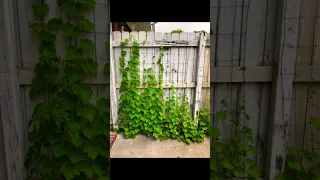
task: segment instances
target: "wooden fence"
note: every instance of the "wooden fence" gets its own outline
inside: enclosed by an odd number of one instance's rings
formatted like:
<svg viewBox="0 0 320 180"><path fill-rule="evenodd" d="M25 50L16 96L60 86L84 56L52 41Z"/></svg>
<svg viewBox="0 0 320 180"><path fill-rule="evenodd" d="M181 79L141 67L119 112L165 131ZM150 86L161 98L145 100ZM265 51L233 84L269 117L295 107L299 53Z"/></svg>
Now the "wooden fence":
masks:
<svg viewBox="0 0 320 180"><path fill-rule="evenodd" d="M35 22L41 20L33 14L32 5L36 3L36 0L27 1L19 0L0 0L0 37L1 41L0 48L0 140L0 179L16 180L20 180L24 179L25 171L24 166L25 156L28 151L28 122L31 118L35 105L42 99L36 101L29 98L29 93L34 75L34 66L38 61L39 53L38 55L39 42L35 39L32 31L28 26L28 22ZM95 24L95 31L88 34L89 38L95 43L95 52L92 58L96 60L99 66L96 78L86 79L85 82L91 86L94 93L93 94L90 101L94 104L98 98L105 97L109 97L109 74L103 71L104 65L109 62L109 52L104 43L109 42L109 1L105 0L96 0L96 4L94 10L85 16ZM44 20L45 22L54 17L62 18L64 21L68 21L68 17L58 8L56 1L47 1L49 8L48 16ZM65 57L65 47L70 43L61 37L63 36L58 34L57 43L57 52L60 56Z"/></svg>
<svg viewBox="0 0 320 180"><path fill-rule="evenodd" d="M255 157L263 179L273 179L276 174L284 170L286 152L288 146L294 146L306 150L311 150L312 146L310 141L312 133L316 130L309 125L309 117L320 117L320 110L316 106L320 107L320 94L311 96L314 91L320 91L320 62L319 45L320 41L319 18L320 2L316 0L265 0L249 1L230 0L226 1L210 0L211 24L211 95L213 99L211 106L211 112L216 112L220 110L220 102L223 98L227 102L229 114L239 122L244 118L236 113L237 105L244 104L248 113L251 117L249 124L255 135L255 143L261 154ZM217 124L222 128L224 138L228 138L233 133L229 123ZM212 113L212 123L217 123L214 113Z"/></svg>
<svg viewBox="0 0 320 180"><path fill-rule="evenodd" d="M160 46L164 47L164 55L162 59L164 68L163 75L163 84L165 96L165 100L171 96L171 86L175 87L175 92L180 96L186 95L192 110L194 116L199 109L199 107L208 108L210 104L208 103L210 87L210 77L209 73L210 67L210 39L206 34L194 33L162 33L146 32L142 31L138 32L122 32L116 31L112 33L111 62L111 76L114 77L114 82L111 78L111 86L110 84L111 93L110 97L111 101L114 106L110 123L114 125L117 119L117 109L120 96L119 90L122 79L122 76L120 72L120 63L119 59L121 55L121 51L120 42L128 39L129 43L124 49L128 54L125 59L126 65L130 58L132 42L137 39L140 44L140 81L143 82L144 69L152 68L158 80L159 73L161 73L157 64L160 54Z"/></svg>
<svg viewBox="0 0 320 180"><path fill-rule="evenodd" d="M319 117L320 95L310 97L314 91L320 91L320 86L319 27L318 29L320 4L319 0L258 0L254 1L244 0L211 0L210 9L211 13L210 64L210 89L212 120L215 124L215 112L220 110L220 100L225 99L230 114L236 119L241 121L242 117L237 115L235 107L239 104L245 104L248 113L251 117L250 125L255 134L256 146L260 150L260 155L255 157L263 179L273 179L277 172L283 171L287 147L291 145L304 149L311 149L312 145L309 140L315 131L309 124L309 117ZM24 175L24 168L23 164L28 147L27 134L28 130L27 123L31 116L36 102L30 100L28 95L33 74L33 69L38 57L38 44L29 28L27 23L35 21L32 11L32 4L37 1L24 1L0 0L0 68L0 148L0 165L0 179L22 180ZM86 80L96 92L92 99L93 103L97 98L109 95L108 88L99 84L109 85L108 75L103 73L103 64L109 62L109 53L105 48L104 43L110 39L108 19L109 15L109 6L105 0L98 0L93 13L89 15L90 19L94 20L96 29L90 34L96 45L95 58L99 65L98 78ZM48 1L50 8L49 17L60 16L61 12L55 8L55 1ZM181 70L186 73L187 87L185 91L194 91L196 84L189 80L191 73ZM231 136L230 124L220 124L223 131L223 135L226 139ZM171 52L180 50L185 52L189 49L196 49L197 46L181 48L172 46ZM148 55L149 48L141 47L142 53ZM114 77L114 88L119 80ZM177 79L166 79L179 83L177 75ZM66 43L60 40L61 46Z"/></svg>

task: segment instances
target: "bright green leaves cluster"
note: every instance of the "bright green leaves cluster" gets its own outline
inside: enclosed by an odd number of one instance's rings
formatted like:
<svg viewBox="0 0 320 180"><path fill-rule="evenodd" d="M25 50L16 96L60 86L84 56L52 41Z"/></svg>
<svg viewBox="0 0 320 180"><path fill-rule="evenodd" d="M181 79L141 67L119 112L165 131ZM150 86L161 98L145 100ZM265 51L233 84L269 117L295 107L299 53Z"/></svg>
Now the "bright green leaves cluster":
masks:
<svg viewBox="0 0 320 180"><path fill-rule="evenodd" d="M94 53L95 49L93 42L86 37L86 32L94 31L94 24L84 17L86 11L94 7L95 3L93 0L81 0L77 1L69 0L57 0L58 6L72 18L72 23L66 22L58 18L53 18L44 23L30 23L29 26L40 41L40 57L35 69L36 76L33 81L30 96L33 99L38 97L44 99L44 103L39 103L35 108L30 124L31 131L29 135L30 147L27 159L28 179L36 180L39 179L65 180L84 179L101 180L108 179L109 151L110 147L108 130L109 126L108 120L109 116L108 108L109 106L109 100L104 98L99 99L95 105L88 102L94 92L88 85L83 83L84 79L89 76L96 76L97 72L97 64L95 60L89 57ZM64 37L70 39L72 44L66 45L65 49L67 57L65 59L59 56L56 50L56 37L58 33L62 33ZM42 18L48 14L49 6L43 3L38 3L33 6L35 15Z"/></svg>
<svg viewBox="0 0 320 180"><path fill-rule="evenodd" d="M286 164L285 171L276 177L277 180L315 180L320 179L320 162L318 150L320 146L320 141L316 137L320 129L320 117L309 117L309 121L311 126L314 130L311 135L310 142L312 145L312 149L306 150L295 147L288 147L288 153L286 159ZM310 99L311 103L315 108L319 108L314 101L312 102L313 97L318 94L316 91L312 90Z"/></svg>
<svg viewBox="0 0 320 180"><path fill-rule="evenodd" d="M258 153L258 152L254 144L253 133L251 129L247 125L247 123L250 119L249 115L246 113L244 105L238 105L238 112L240 116L243 116L244 122L242 123L234 120L230 120L232 127L235 131L227 141L221 139L221 133L219 127L211 127L210 134L214 141L211 145L212 151L214 152L214 156L211 160L210 166L211 172L211 177L215 177L212 179L235 179L240 178L247 177L251 179L259 179L259 174L254 158ZM217 121L225 122L228 117L226 111L221 111L216 113L216 117ZM224 100L221 101L222 105L225 106Z"/></svg>
<svg viewBox="0 0 320 180"><path fill-rule="evenodd" d="M209 129L209 111L202 109L201 114L198 118L199 122L199 126L196 126L192 120L190 106L186 98L177 97L172 86L172 96L168 101L164 102L164 94L162 85L163 79L163 73L164 69L161 61L164 55L164 48L160 46L160 52L159 59L153 63L159 65L160 72L158 78L154 73L153 68L145 68L142 82L139 80L141 79L139 66L140 62L139 43L135 40L132 47L132 52L126 67L125 60L127 56L127 52L123 48L129 43L129 39L120 43L122 48L119 60L120 66L120 71L122 74L122 80L120 90L121 94L118 115L119 113L119 130L124 132L126 138L135 138L137 134L144 134L149 137L152 136L161 140L172 138L177 139L186 143L197 142L195 141L202 142ZM141 84L143 85L144 89L138 89ZM155 55L152 59L155 61Z"/></svg>

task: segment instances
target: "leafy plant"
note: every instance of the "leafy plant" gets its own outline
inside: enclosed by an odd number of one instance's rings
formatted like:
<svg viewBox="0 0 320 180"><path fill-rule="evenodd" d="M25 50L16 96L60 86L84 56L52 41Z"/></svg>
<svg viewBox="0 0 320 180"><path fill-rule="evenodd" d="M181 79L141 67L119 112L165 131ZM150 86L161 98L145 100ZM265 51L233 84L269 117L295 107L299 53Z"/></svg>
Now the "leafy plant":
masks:
<svg viewBox="0 0 320 180"><path fill-rule="evenodd" d="M82 82L86 76L96 76L97 72L97 65L96 61L88 57L94 52L95 46L93 42L85 37L87 32L93 31L94 27L92 22L85 18L84 14L95 5L94 0L80 0L76 1L66 0L57 0L58 7L62 9L73 19L73 23L69 23L57 18L52 18L45 23L41 22L29 23L29 26L41 44L39 49L40 55L39 60L35 67L35 72L36 76L33 80L30 95L31 99L40 98L45 100L41 103L37 104L30 122L30 132L28 136L30 143L29 151L27 155L26 164L28 172L27 179L38 180L63 180L84 179L101 180L108 179L109 157L109 115L108 110L109 104L109 100L105 98L101 98L94 104L88 103L93 93L90 87ZM63 32L66 38L70 38L73 43L65 46L67 56L64 60L56 51L56 37L59 32ZM50 7L44 3L38 3L33 6L34 13L41 19L47 15Z"/></svg>
<svg viewBox="0 0 320 180"><path fill-rule="evenodd" d="M302 150L295 147L288 147L288 153L286 159L286 167L284 172L278 175L277 175L276 179L279 180L316 180L320 179L320 161L318 152L316 150L320 146L320 141L316 139L316 135L320 128L320 118L310 117L309 122L313 128L317 130L311 134L311 139L310 139L312 146L311 150ZM311 99L318 93L315 91L311 91L310 101L313 106L319 108Z"/></svg>
<svg viewBox="0 0 320 180"><path fill-rule="evenodd" d="M200 30L198 31L194 31L194 33L203 33L201 32L208 33L204 30Z"/></svg>
<svg viewBox="0 0 320 180"><path fill-rule="evenodd" d="M214 141L211 145L212 151L214 152L214 156L211 160L210 166L212 179L238 179L242 178L257 179L259 178L259 174L254 160L250 158L250 155L257 155L258 152L253 143L254 143L253 134L251 129L245 123L250 120L250 116L246 113L244 105L238 105L238 112L244 116L245 121L242 123L234 120L230 120L233 129L235 130L228 141L221 141L221 131L217 126L211 127L211 131L210 134ZM228 119L227 110L223 110L216 113L217 120L224 122ZM225 101L223 99L221 102L224 107Z"/></svg>
<svg viewBox="0 0 320 180"><path fill-rule="evenodd" d="M209 111L201 110L201 116L198 117L200 124L198 127L191 118L191 112L189 104L186 97L177 97L173 87L171 87L172 92L171 97L168 101L164 102L164 94L162 85L164 68L162 63L162 59L164 55L164 48L160 46L160 54L156 64L159 65L160 73L157 77L154 73L153 68L144 68L143 82L140 82L139 66L140 62L139 44L135 39L132 47L132 51L130 58L126 66L125 59L127 54L123 47L128 44L129 40L127 39L120 43L122 48L119 60L120 64L120 71L122 74L122 80L120 90L121 93L118 113L119 117L118 123L120 132L124 132L126 138L134 138L139 134L144 134L150 137L159 138L162 140L172 138L187 143L196 142L202 142L206 134L208 135ZM142 89L138 87L142 84L146 87ZM151 59L155 60L155 56Z"/></svg>
<svg viewBox="0 0 320 180"><path fill-rule="evenodd" d="M171 34L174 33L183 33L184 31L180 29L175 29L177 30L173 30L172 29Z"/></svg>

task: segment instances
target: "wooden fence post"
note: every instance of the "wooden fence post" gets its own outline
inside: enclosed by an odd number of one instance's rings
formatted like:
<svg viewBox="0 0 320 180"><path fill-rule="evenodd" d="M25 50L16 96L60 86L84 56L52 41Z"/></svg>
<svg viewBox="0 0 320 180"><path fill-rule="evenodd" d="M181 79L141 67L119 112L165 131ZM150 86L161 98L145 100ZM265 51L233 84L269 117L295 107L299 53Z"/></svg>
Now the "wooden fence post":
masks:
<svg viewBox="0 0 320 180"><path fill-rule="evenodd" d="M113 128L117 128L116 121L117 123L118 118L118 114L117 109L118 111L118 105L116 96L116 92L115 75L115 62L113 54L113 39L112 34L113 36L112 27L112 23L110 23L110 93L111 109L110 114L111 112L111 116L113 127Z"/></svg>
<svg viewBox="0 0 320 180"><path fill-rule="evenodd" d="M275 64L274 69L272 100L271 106L272 114L269 129L269 138L267 153L266 175L265 179L274 180L276 175L284 170L285 164L285 158L287 151L287 139L289 119L291 112L291 107L293 83L294 78L296 53L297 49L297 42L299 26L300 0L283 0L278 3L280 8L279 15L279 25L278 30L279 44L277 44L278 54L278 60Z"/></svg>
<svg viewBox="0 0 320 180"><path fill-rule="evenodd" d="M2 134L0 137L0 145L1 153L0 160L0 179L15 180L20 180L24 179L24 160L25 156L24 147L24 143L23 124L21 118L20 98L18 78L17 79L18 71L17 65L18 61L18 48L17 41L19 38L16 26L16 17L15 10L16 6L15 1L7 0L0 0L0 37L1 41L0 48L0 114L0 126Z"/></svg>
<svg viewBox="0 0 320 180"><path fill-rule="evenodd" d="M197 72L195 94L194 104L193 115L194 119L196 122L197 125L198 123L197 118L196 118L199 112L201 97L201 93L203 81L203 74L205 55L205 50L207 37L207 33L203 32L202 32L200 36L199 42L198 53Z"/></svg>

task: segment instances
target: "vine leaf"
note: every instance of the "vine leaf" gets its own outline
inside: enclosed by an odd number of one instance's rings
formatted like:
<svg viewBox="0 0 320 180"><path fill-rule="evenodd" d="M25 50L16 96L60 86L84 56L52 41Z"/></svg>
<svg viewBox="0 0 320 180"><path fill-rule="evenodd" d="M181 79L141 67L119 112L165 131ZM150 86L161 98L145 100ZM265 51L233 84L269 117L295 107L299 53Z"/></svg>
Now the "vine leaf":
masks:
<svg viewBox="0 0 320 180"><path fill-rule="evenodd" d="M57 144L53 144L51 147L55 156L56 157L60 157L67 154L70 151L68 150L72 147L70 147L64 143L55 143Z"/></svg>
<svg viewBox="0 0 320 180"><path fill-rule="evenodd" d="M105 98L100 98L97 102L97 107L99 111L104 112L108 109L110 104L110 100L109 100Z"/></svg>
<svg viewBox="0 0 320 180"><path fill-rule="evenodd" d="M79 59L83 57L82 51L74 46L71 45L66 47L66 51L67 55L70 60Z"/></svg>
<svg viewBox="0 0 320 180"><path fill-rule="evenodd" d="M32 8L36 16L41 17L42 17L46 16L49 10L49 6L47 4L43 3L37 3L33 5Z"/></svg>
<svg viewBox="0 0 320 180"><path fill-rule="evenodd" d="M85 73L89 73L88 74L93 76L97 75L97 69L98 65L96 61L91 58L86 59L82 64L81 62L81 67Z"/></svg>
<svg viewBox="0 0 320 180"><path fill-rule="evenodd" d="M108 50L110 47L110 42L108 41L106 43L105 41L105 46Z"/></svg>
<svg viewBox="0 0 320 180"><path fill-rule="evenodd" d="M300 172L301 172L301 165L296 161L290 161L289 160L288 165L291 169L294 169Z"/></svg>
<svg viewBox="0 0 320 180"><path fill-rule="evenodd" d="M44 90L46 86L46 82L44 78L39 76L35 77L32 81L32 87L30 91L30 94L29 95L31 99L33 99L38 96L42 94L43 94L43 90Z"/></svg>
<svg viewBox="0 0 320 180"><path fill-rule="evenodd" d="M68 79L70 82L74 82L82 80L84 77L84 75L82 69L78 68L71 67L67 67L65 70L65 74Z"/></svg>
<svg viewBox="0 0 320 180"><path fill-rule="evenodd" d="M82 50L87 53L91 53L92 54L94 52L95 48L95 46L91 40L87 39L81 39L80 42Z"/></svg>
<svg viewBox="0 0 320 180"><path fill-rule="evenodd" d="M245 106L243 105L238 105L238 110L239 112L243 112L245 110Z"/></svg>
<svg viewBox="0 0 320 180"><path fill-rule="evenodd" d="M67 132L69 136L70 140L74 146L79 147L84 143L83 140L80 135L81 127L80 125L74 122L69 122L68 127L67 125L68 132Z"/></svg>
<svg viewBox="0 0 320 180"><path fill-rule="evenodd" d="M31 27L32 31L37 32L39 32L44 29L44 25L39 23L28 23L30 29Z"/></svg>
<svg viewBox="0 0 320 180"><path fill-rule="evenodd" d="M78 163L83 160L86 160L85 156L86 157L84 153L77 151L71 150L73 151L69 151L68 154L67 154L70 160L73 164Z"/></svg>
<svg viewBox="0 0 320 180"><path fill-rule="evenodd" d="M227 169L232 170L233 169L233 165L231 164L230 163L227 159L224 159L222 163L223 167Z"/></svg>
<svg viewBox="0 0 320 180"><path fill-rule="evenodd" d="M227 116L226 113L227 112L222 111L220 111L216 113L217 118L222 119L220 120L225 120Z"/></svg>
<svg viewBox="0 0 320 180"><path fill-rule="evenodd" d="M78 26L82 28L84 30L88 32L92 32L94 29L94 24L83 16L79 16L78 19Z"/></svg>
<svg viewBox="0 0 320 180"><path fill-rule="evenodd" d="M79 36L79 30L71 24L70 23L66 23L62 25L63 34L68 37L75 37Z"/></svg>
<svg viewBox="0 0 320 180"><path fill-rule="evenodd" d="M219 129L214 127L213 126L210 130L211 135L210 133L210 135L213 137L217 137L221 136L221 133Z"/></svg>
<svg viewBox="0 0 320 180"><path fill-rule="evenodd" d="M97 179L100 180L108 180L110 179L106 176L101 176Z"/></svg>
<svg viewBox="0 0 320 180"><path fill-rule="evenodd" d="M48 42L55 42L56 38L56 37L53 33L45 31L41 31L39 34L39 36L43 41Z"/></svg>
<svg viewBox="0 0 320 180"><path fill-rule="evenodd" d="M98 153L102 151L106 151L105 149L100 147L101 146L95 145L87 145L83 147L84 153L85 151L92 160L93 160L97 159L95 158L100 154Z"/></svg>
<svg viewBox="0 0 320 180"><path fill-rule="evenodd" d="M67 180L71 180L75 177L79 175L80 175L79 167L77 165L67 164L62 164L61 168L60 169L60 170Z"/></svg>
<svg viewBox="0 0 320 180"><path fill-rule="evenodd" d="M92 167L92 164L85 163L81 163L80 162L79 167L80 172L83 172L87 177L91 178L94 174L95 173Z"/></svg>
<svg viewBox="0 0 320 180"><path fill-rule="evenodd" d="M314 118L310 117L309 119L312 125L319 130L320 128L320 119L318 118Z"/></svg>
<svg viewBox="0 0 320 180"><path fill-rule="evenodd" d="M248 174L254 178L257 179L259 176L258 169L254 167L255 168L251 168L248 170Z"/></svg>
<svg viewBox="0 0 320 180"><path fill-rule="evenodd" d="M57 18L52 18L54 19L50 19L48 22L48 28L52 30L56 31L60 29L63 23L63 22L62 20Z"/></svg>
<svg viewBox="0 0 320 180"><path fill-rule="evenodd" d="M95 1L93 0L79 0L78 2L84 5L89 6L89 8L93 8L95 5Z"/></svg>
<svg viewBox="0 0 320 180"><path fill-rule="evenodd" d="M72 15L76 15L80 14L80 10L79 7L77 7L76 3L71 1L67 1L63 3L62 4L62 9L65 10L63 11Z"/></svg>
<svg viewBox="0 0 320 180"><path fill-rule="evenodd" d="M91 139L96 136L100 135L101 131L97 131L97 130L96 128L92 128L92 126L87 126L83 128L82 131L84 135L85 136L89 139Z"/></svg>
<svg viewBox="0 0 320 180"><path fill-rule="evenodd" d="M88 102L93 93L92 89L87 85L83 84L73 84L71 87L72 90L74 94L78 96L82 101Z"/></svg>
<svg viewBox="0 0 320 180"><path fill-rule="evenodd" d="M93 105L89 103L85 106L82 106L77 109L77 115L81 116L86 119L90 121L91 122L93 121L96 115L97 111L96 107Z"/></svg>
<svg viewBox="0 0 320 180"><path fill-rule="evenodd" d="M281 174L277 176L276 175L276 180L292 180L292 178L289 174L285 173L284 173L282 174Z"/></svg>

